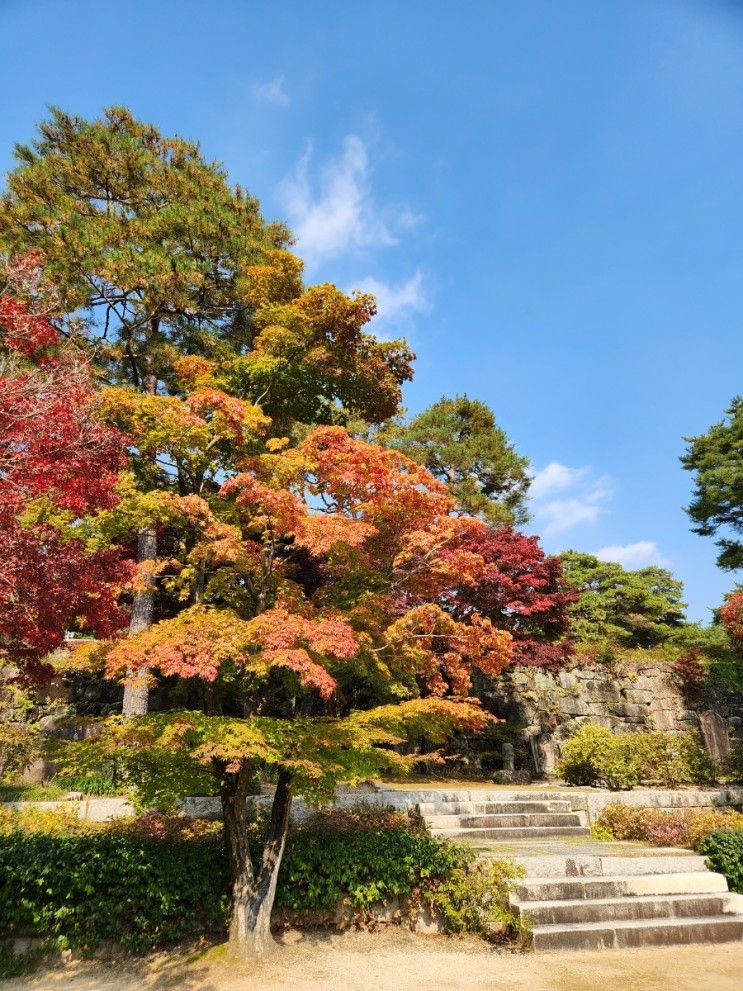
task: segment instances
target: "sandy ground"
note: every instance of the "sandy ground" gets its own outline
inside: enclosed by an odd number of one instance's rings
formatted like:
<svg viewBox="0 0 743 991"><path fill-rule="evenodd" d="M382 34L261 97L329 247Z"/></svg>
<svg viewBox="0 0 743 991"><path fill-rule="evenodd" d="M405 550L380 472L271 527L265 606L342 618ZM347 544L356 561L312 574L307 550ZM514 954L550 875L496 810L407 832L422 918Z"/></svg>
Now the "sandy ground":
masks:
<svg viewBox="0 0 743 991"><path fill-rule="evenodd" d="M254 970L226 961L222 947L202 953L157 954L142 960L123 959L109 962L73 963L20 980L0 982L1 991L170 991L337 991L504 991L661 991L666 988L675 991L740 991L743 986L743 943L734 944L544 955L502 953L476 940L453 940L392 930L376 934L313 935L287 934L273 956Z"/></svg>

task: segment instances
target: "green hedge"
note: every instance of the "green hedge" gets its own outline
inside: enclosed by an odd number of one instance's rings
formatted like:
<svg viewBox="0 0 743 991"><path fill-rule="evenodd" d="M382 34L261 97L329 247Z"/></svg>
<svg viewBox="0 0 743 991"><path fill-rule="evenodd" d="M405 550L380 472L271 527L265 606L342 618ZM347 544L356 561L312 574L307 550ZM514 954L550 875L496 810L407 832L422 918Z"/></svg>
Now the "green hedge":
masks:
<svg viewBox="0 0 743 991"><path fill-rule="evenodd" d="M99 824L81 823L73 814L0 815L0 941L15 936L38 936L51 946L91 950L108 939L138 953L189 937L225 934L229 909L229 882L227 860L219 824L168 819L153 815L138 820ZM470 930L489 936L520 928L508 907L508 886L518 869L496 861L480 866L470 850L431 836L416 817L389 810L356 810L322 815L290 833L277 890L276 908L308 913L316 920L325 912L329 922L338 903L350 905L361 922L367 909L398 896L438 908L450 931ZM256 861L261 847L261 825L255 823L251 837Z"/></svg>
<svg viewBox="0 0 743 991"><path fill-rule="evenodd" d="M698 846L698 851L707 857L707 863L711 870L723 874L726 878L731 891L743 894L743 830L717 830L702 839Z"/></svg>
<svg viewBox="0 0 743 991"><path fill-rule="evenodd" d="M129 949L142 951L188 937L222 930L227 908L228 867L222 842L214 837L187 840L147 838L112 830L73 835L15 830L0 837L0 936L7 937L18 935L40 936L61 948L73 946L86 951L109 939Z"/></svg>

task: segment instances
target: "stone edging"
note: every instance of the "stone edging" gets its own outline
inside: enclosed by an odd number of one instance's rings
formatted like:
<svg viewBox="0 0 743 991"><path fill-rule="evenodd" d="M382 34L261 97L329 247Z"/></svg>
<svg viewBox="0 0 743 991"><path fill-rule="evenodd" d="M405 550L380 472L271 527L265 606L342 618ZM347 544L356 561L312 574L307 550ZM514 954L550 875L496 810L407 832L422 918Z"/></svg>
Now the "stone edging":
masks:
<svg viewBox="0 0 743 991"><path fill-rule="evenodd" d="M614 792L600 789L562 788L529 789L447 788L437 789L405 790L378 788L373 791L345 791L337 794L335 807L348 808L364 803L385 807L391 806L401 810L416 808L419 803L449 801L481 801L491 796L491 800L520 800L551 797L570 801L575 811L586 811L590 825L607 805L614 804L663 809L702 808L720 806L743 806L743 787L725 787L713 789L687 789L683 790L639 789L632 791ZM79 801L21 802L3 803L3 808L76 811L81 818L92 821L102 821L134 815L136 811L125 797L92 798ZM218 797L187 797L181 804L185 815L194 818L221 819L221 809ZM294 804L294 816L301 821L313 811L299 798ZM271 803L271 796L260 795L250 799L255 805L266 807Z"/></svg>

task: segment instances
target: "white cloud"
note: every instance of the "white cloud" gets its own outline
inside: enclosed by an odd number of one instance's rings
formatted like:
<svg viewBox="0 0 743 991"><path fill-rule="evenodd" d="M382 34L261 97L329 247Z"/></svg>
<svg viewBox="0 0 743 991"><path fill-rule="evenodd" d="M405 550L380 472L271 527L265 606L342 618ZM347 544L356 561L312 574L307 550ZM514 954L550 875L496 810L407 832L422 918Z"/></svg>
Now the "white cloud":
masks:
<svg viewBox="0 0 743 991"><path fill-rule="evenodd" d="M570 487L589 473L590 469L586 467L582 468L572 468L553 461L548 464L545 468L535 473L530 486L529 493L532 498L541 498L554 491L563 490Z"/></svg>
<svg viewBox="0 0 743 991"><path fill-rule="evenodd" d="M544 522L543 530L544 536L553 536L582 523L594 523L604 510L597 502L589 499L583 500L575 498L571 499L549 501L537 507L536 515Z"/></svg>
<svg viewBox="0 0 743 991"><path fill-rule="evenodd" d="M283 182L282 191L285 206L298 243L298 251L311 265L324 258L336 256L360 247L395 245L397 240L375 206L370 192L370 172L367 149L363 141L356 135L348 135L344 141L341 154L327 163L321 170L319 180L314 183L310 180L311 145L301 158L293 175Z"/></svg>
<svg viewBox="0 0 743 991"><path fill-rule="evenodd" d="M586 498L590 503L600 503L609 500L613 494L613 479L608 475L604 475L592 482L591 488Z"/></svg>
<svg viewBox="0 0 743 991"><path fill-rule="evenodd" d="M603 547L595 552L595 556L602 560L618 563L629 569L635 569L653 565L664 566L669 563L662 555L655 541L640 541L623 545L614 545Z"/></svg>
<svg viewBox="0 0 743 991"><path fill-rule="evenodd" d="M407 312L424 312L430 307L423 287L423 273L418 269L413 276L405 282L396 286L371 277L363 279L357 287L363 292L375 294L378 310L377 321L396 320Z"/></svg>
<svg viewBox="0 0 743 991"><path fill-rule="evenodd" d="M288 106L290 102L290 98L284 89L284 76L282 75L271 80L265 83L256 83L251 86L251 95L256 102L269 104L276 106Z"/></svg>
<svg viewBox="0 0 743 991"><path fill-rule="evenodd" d="M605 504L612 496L612 479L606 475L595 478L589 466L575 468L552 461L543 469L535 473L529 491L535 517L540 525L541 532L546 536L553 536L581 524L593 524L606 511ZM558 493L565 493L565 498L549 498Z"/></svg>

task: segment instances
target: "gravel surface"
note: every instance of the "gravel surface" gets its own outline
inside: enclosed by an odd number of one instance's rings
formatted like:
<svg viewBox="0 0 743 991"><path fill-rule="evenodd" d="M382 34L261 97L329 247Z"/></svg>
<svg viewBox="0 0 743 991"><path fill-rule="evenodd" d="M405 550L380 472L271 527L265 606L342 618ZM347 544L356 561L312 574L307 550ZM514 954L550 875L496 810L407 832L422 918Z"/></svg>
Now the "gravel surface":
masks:
<svg viewBox="0 0 743 991"><path fill-rule="evenodd" d="M396 929L373 933L349 933L341 935L287 933L271 958L254 968L239 966L226 959L222 946L202 953L171 952L145 958L73 963L37 973L25 979L0 982L1 991L36 989L43 991L301 991L600 991L707 991L739 991L743 985L743 944L733 944L560 954L518 954L501 952L473 939L463 940L421 936Z"/></svg>

